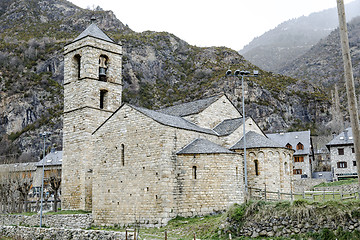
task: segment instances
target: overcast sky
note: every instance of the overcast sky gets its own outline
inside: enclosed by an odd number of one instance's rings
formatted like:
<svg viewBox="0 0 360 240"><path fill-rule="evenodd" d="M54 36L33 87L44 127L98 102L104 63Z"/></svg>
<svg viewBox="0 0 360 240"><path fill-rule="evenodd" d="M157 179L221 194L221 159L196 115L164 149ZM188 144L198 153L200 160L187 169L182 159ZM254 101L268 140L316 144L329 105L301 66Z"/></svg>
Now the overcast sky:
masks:
<svg viewBox="0 0 360 240"><path fill-rule="evenodd" d="M261 35L267 31L272 29L284 21L326 9L336 7L336 0L69 0L75 4L83 8L99 6L105 10L112 10L121 22L128 25L133 31L140 32L148 30L155 31L166 31L172 33L191 44L202 47L213 46L224 46L229 47L235 50L240 50L254 38ZM354 0L344 0L346 4Z"/></svg>

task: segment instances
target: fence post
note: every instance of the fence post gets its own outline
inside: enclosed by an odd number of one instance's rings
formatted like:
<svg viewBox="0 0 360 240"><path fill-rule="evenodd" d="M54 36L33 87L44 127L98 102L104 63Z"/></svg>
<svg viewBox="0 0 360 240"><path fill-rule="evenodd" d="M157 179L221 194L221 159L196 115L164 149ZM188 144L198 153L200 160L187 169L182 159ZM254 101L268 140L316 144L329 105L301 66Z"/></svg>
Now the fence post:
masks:
<svg viewBox="0 0 360 240"><path fill-rule="evenodd" d="M196 240L196 233L194 233L194 240Z"/></svg>
<svg viewBox="0 0 360 240"><path fill-rule="evenodd" d="M267 197L266 194L267 196L266 191L266 184L264 184L265 186L264 193L264 197L265 201L267 201Z"/></svg>
<svg viewBox="0 0 360 240"><path fill-rule="evenodd" d="M343 189L341 189L341 201L343 198Z"/></svg>
<svg viewBox="0 0 360 240"><path fill-rule="evenodd" d="M167 240L167 231L165 231L165 240Z"/></svg>
<svg viewBox="0 0 360 240"><path fill-rule="evenodd" d="M126 230L125 240L128 240L128 231Z"/></svg>
<svg viewBox="0 0 360 240"><path fill-rule="evenodd" d="M136 237L136 226L134 229L134 240L138 239Z"/></svg>

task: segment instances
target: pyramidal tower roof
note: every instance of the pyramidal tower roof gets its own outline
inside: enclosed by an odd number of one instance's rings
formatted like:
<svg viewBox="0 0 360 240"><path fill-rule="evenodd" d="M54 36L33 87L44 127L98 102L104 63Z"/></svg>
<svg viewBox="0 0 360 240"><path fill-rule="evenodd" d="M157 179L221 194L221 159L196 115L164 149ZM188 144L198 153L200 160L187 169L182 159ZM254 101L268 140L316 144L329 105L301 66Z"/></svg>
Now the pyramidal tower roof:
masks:
<svg viewBox="0 0 360 240"><path fill-rule="evenodd" d="M91 36L96 38L111 42L114 42L111 38L106 35L94 22L84 30L78 37L73 40L76 41L83 38L87 36Z"/></svg>

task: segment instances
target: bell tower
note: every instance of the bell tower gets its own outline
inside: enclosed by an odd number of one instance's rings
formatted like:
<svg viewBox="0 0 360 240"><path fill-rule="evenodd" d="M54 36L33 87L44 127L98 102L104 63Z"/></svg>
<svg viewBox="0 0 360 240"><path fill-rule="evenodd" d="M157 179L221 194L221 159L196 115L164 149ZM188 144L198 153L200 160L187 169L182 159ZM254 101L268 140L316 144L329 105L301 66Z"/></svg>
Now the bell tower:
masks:
<svg viewBox="0 0 360 240"><path fill-rule="evenodd" d="M91 210L92 206L92 183L93 157L92 153L93 145L92 133L98 127L121 105L122 87L121 71L122 67L122 49L121 45L117 44L93 23L89 27L70 43L64 47L64 99L63 144L62 183L62 209L76 209Z"/></svg>

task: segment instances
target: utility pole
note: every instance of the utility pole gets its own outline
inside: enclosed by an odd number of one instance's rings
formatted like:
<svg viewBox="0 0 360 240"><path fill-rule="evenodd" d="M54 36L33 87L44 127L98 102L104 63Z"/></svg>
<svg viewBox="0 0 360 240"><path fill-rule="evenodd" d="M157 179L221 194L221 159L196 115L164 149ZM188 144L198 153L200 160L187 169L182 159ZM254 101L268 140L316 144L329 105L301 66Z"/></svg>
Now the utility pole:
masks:
<svg viewBox="0 0 360 240"><path fill-rule="evenodd" d="M339 21L339 27L342 50L342 54L344 63L344 73L347 92L348 102L349 111L353 137L357 168L357 171L359 183L359 190L360 188L360 137L359 120L357 104L357 98L356 100L354 81L352 68L350 51L349 46L348 34L345 13L344 4L343 0L337 0L337 5Z"/></svg>

